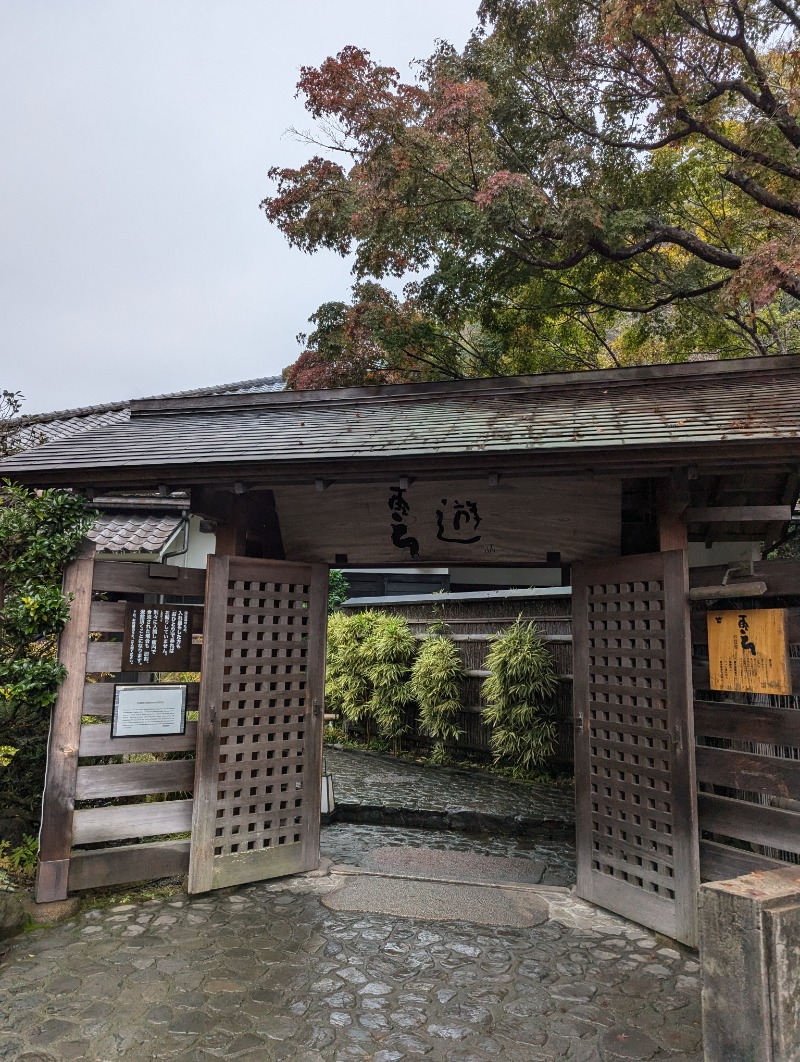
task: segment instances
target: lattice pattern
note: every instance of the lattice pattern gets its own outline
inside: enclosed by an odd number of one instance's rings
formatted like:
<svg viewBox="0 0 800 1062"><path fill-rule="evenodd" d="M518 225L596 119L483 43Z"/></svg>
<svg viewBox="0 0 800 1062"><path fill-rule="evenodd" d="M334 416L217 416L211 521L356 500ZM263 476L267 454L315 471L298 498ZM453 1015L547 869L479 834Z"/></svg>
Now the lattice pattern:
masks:
<svg viewBox="0 0 800 1062"><path fill-rule="evenodd" d="M226 856L301 842L306 780L305 739L307 685L306 674L310 587L306 584L232 580L228 584L226 627L225 673L220 718L220 740L214 856Z"/></svg>
<svg viewBox="0 0 800 1062"><path fill-rule="evenodd" d="M660 580L597 584L589 586L589 720L591 796L592 870L665 898L674 899L674 857L672 840L671 747L668 726L664 585Z"/></svg>

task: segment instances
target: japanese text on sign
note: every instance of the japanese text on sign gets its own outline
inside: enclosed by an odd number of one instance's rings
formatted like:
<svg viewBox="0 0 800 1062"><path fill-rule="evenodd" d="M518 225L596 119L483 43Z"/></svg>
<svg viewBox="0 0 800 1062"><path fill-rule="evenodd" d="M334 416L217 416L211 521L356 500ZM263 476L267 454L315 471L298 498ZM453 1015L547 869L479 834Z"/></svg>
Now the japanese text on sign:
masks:
<svg viewBox="0 0 800 1062"><path fill-rule="evenodd" d="M123 670L178 670L189 667L189 656L192 642L190 610L184 606L160 605L156 606L128 604L123 651Z"/></svg>
<svg viewBox="0 0 800 1062"><path fill-rule="evenodd" d="M707 619L709 655L710 689L724 691L779 694L790 694L792 690L785 622L785 609L759 609L747 611L725 611L709 613Z"/></svg>

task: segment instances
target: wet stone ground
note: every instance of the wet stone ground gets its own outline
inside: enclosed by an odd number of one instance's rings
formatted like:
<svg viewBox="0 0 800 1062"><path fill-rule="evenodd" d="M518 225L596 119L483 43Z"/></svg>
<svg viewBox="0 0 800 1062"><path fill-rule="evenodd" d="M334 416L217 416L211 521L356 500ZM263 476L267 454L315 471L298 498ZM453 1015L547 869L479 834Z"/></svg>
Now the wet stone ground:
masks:
<svg viewBox="0 0 800 1062"><path fill-rule="evenodd" d="M325 756L328 772L333 775L337 802L345 808L381 808L389 811L424 810L452 817L462 813L463 822L450 824L470 827L470 816L480 829L482 816L487 817L487 827L497 826L505 833L521 832L520 825L550 822L571 826L574 822L574 790L539 784L519 783L483 772L418 764L413 761L326 746Z"/></svg>
<svg viewBox="0 0 800 1062"><path fill-rule="evenodd" d="M423 1057L438 1062L482 1062L500 1055L508 1062L614 1062L626 1059L701 1062L700 985L697 955L577 899L567 887L574 877L573 794L569 790L519 785L476 772L428 769L410 762L327 749L328 768L336 777L337 796L354 814L407 813L431 815L441 828L427 832L396 821L389 826L340 821L322 830L323 871L211 895L92 909L58 928L33 931L0 946L0 1058L18 1062L115 1062L240 1060L244 1062L399 1062ZM447 884L443 878L490 866L506 887ZM471 923L458 920L471 890L481 894ZM498 872L496 861L505 856L516 864L514 874ZM495 917L504 907L530 917L516 921ZM458 825L486 831L467 835L455 831ZM422 917L437 904L440 921ZM417 880L401 876L411 865Z"/></svg>
<svg viewBox="0 0 800 1062"><path fill-rule="evenodd" d="M535 879L538 884L567 886L575 882L575 848L573 840L543 841L534 838L481 835L475 836L452 831L413 829L339 823L323 828L321 838L321 853L335 864L366 869L375 869L370 852L381 847L422 848L444 851L467 852L483 856L525 859L542 866Z"/></svg>
<svg viewBox="0 0 800 1062"><path fill-rule="evenodd" d="M344 1062L351 1059L390 1062L421 1058L451 1062L483 1062L498 1055L509 1062L533 1062L644 1059L701 1062L699 974L695 955L574 899L566 890L540 890L548 897L549 917L542 925L522 930L327 910L321 901L342 880L333 875L245 887L229 894L93 910L58 928L31 932L7 944L0 972L0 993L5 1021L0 1036L0 1058L23 1062L42 1062L170 1059L179 1062L237 1059L247 1062Z"/></svg>

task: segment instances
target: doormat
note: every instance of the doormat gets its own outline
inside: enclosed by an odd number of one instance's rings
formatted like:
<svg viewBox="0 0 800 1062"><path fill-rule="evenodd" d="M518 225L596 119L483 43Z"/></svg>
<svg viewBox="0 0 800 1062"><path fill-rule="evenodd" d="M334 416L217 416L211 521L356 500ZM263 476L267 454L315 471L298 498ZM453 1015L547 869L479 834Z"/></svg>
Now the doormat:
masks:
<svg viewBox="0 0 800 1062"><path fill-rule="evenodd" d="M430 879L447 879L488 884L539 884L547 866L543 862L525 858L482 855L467 851L447 850L398 846L384 846L371 851L368 858L368 864L372 869L383 872Z"/></svg>
<svg viewBox="0 0 800 1062"><path fill-rule="evenodd" d="M320 899L330 910L390 915L425 921L465 921L473 924L522 928L538 926L549 920L549 907L545 900L524 890L514 890L495 887L367 876L347 877L343 885Z"/></svg>

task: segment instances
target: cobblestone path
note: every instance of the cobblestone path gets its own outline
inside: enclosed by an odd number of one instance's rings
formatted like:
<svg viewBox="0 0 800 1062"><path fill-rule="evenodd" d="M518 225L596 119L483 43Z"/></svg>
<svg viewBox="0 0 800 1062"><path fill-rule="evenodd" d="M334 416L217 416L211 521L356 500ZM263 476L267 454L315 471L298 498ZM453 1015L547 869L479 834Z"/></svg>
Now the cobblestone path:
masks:
<svg viewBox="0 0 800 1062"><path fill-rule="evenodd" d="M573 841L544 841L523 837L469 835L453 831L410 829L341 823L336 823L323 828L321 839L321 853L335 864L372 869L371 852L383 846L421 848L472 853L477 855L527 859L542 866L538 884L568 886L575 882L575 846Z"/></svg>
<svg viewBox="0 0 800 1062"><path fill-rule="evenodd" d="M417 764L413 761L326 746L325 755L328 771L334 776L337 803L347 806L376 807L391 809L420 809L443 813L463 812L509 820L548 821L570 825L574 823L574 790L545 785L519 783L483 772Z"/></svg>
<svg viewBox="0 0 800 1062"><path fill-rule="evenodd" d="M6 1021L0 1035L0 1058L23 1062L148 1060L274 1062L393 1062L424 1057L445 1062L484 1062L499 1055L508 1062L534 1062L642 1059L701 1062L699 980L696 956L576 900L563 889L540 890L549 903L549 920L525 930L473 926L462 922L435 923L384 915L332 912L324 907L320 897L346 879L333 875L251 886L231 893L91 911L56 929L35 931L9 942L0 971L0 996Z"/></svg>

